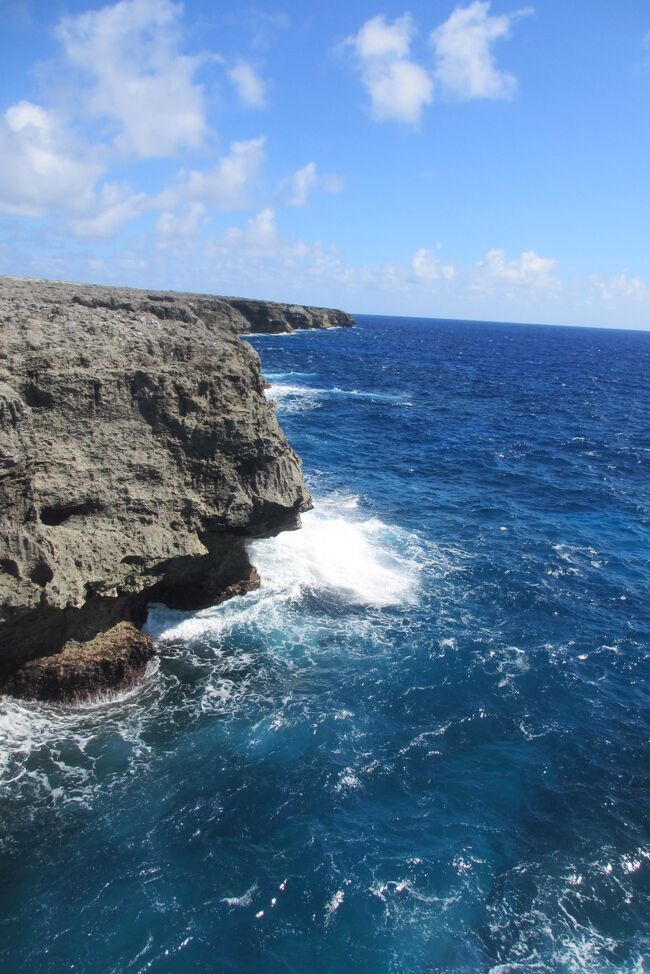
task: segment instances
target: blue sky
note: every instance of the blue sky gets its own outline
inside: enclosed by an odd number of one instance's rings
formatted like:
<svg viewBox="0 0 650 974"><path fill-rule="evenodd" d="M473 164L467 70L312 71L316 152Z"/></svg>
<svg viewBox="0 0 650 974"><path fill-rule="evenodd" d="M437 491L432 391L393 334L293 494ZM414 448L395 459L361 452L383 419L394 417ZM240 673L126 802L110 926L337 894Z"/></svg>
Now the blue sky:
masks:
<svg viewBox="0 0 650 974"><path fill-rule="evenodd" d="M333 2L319 6L293 2L238 7L207 0L123 0L114 4L81 0L3 0L1 11L2 101L0 105L0 273L243 295L339 306L351 311L650 328L650 6L646 0L564 0L401 3Z"/></svg>

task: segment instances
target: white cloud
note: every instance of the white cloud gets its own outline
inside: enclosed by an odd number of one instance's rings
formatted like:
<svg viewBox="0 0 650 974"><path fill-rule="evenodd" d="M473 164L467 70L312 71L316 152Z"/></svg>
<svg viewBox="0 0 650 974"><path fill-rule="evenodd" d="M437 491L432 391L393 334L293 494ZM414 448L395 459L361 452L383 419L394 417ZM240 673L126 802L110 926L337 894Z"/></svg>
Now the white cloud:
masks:
<svg viewBox="0 0 650 974"><path fill-rule="evenodd" d="M413 33L413 24L410 15L406 14L391 23L387 24L384 16L377 16L365 22L355 37L347 39L355 46L356 52L363 61L378 58L404 58L408 56Z"/></svg>
<svg viewBox="0 0 650 974"><path fill-rule="evenodd" d="M245 228L231 227L223 236L212 241L209 250L213 253L221 252L226 253L236 251L240 256L252 258L265 258L271 268L279 263L298 257L305 257L310 251L310 247L299 240L293 241L278 235L275 210L267 206L248 221Z"/></svg>
<svg viewBox="0 0 650 974"><path fill-rule="evenodd" d="M512 25L516 19L531 12L529 7L510 14L490 15L490 0L475 0L467 6L457 8L443 24L432 32L431 41L434 47L436 60L435 77L438 83L449 95L461 99L485 98L507 99L512 97L517 87L517 80L513 75L497 68L491 46L499 39L506 39L510 36Z"/></svg>
<svg viewBox="0 0 650 974"><path fill-rule="evenodd" d="M266 103L266 85L249 62L240 61L228 71L228 76L234 86L241 101L248 107L259 108L264 107Z"/></svg>
<svg viewBox="0 0 650 974"><path fill-rule="evenodd" d="M202 203L194 201L187 204L175 211L165 211L160 214L156 223L156 243L159 248L166 248L176 251L183 257L189 245L190 249L199 236L201 230L207 221L205 207Z"/></svg>
<svg viewBox="0 0 650 974"><path fill-rule="evenodd" d="M624 273L609 277L605 277L598 275L592 275L591 282L593 287L601 299L610 305L620 300L645 301L650 298L650 289L640 277L630 277Z"/></svg>
<svg viewBox="0 0 650 974"><path fill-rule="evenodd" d="M320 189L328 193L335 194L341 192L343 188L343 182L340 177L334 174L319 174L315 161L311 161L281 183L281 196L288 206L301 207L305 205L311 192L316 189Z"/></svg>
<svg viewBox="0 0 650 974"><path fill-rule="evenodd" d="M163 210L182 221L175 207L198 201L225 210L247 207L249 191L259 175L264 155L264 138L235 142L215 167L179 172L169 185L156 195L138 193L113 181L102 184L118 149L126 160L138 160L142 167L151 157L173 157L181 148L200 148L207 128L202 86L195 81L196 70L208 57L189 57L181 54L183 6L170 0L120 0L114 4L61 20L56 31L64 50L57 69L63 76L72 68L76 95L65 104L67 117L26 100L10 106L0 118L0 210L36 218L54 214L63 219L68 230L77 236L110 237L141 212ZM241 60L230 72L242 100L252 103L263 98L262 84L251 67ZM212 55L211 61L223 64L223 59Z"/></svg>
<svg viewBox="0 0 650 974"><path fill-rule="evenodd" d="M221 210L245 209L249 204L248 194L259 174L264 157L265 137L256 138L232 143L228 154L223 157L215 167L205 170L193 170L188 173L181 173L175 184L161 194L160 201L161 205L168 207L187 199L209 203Z"/></svg>
<svg viewBox="0 0 650 974"><path fill-rule="evenodd" d="M102 171L102 165L80 153L61 120L41 106L23 100L7 109L0 120L0 168L2 172L0 183L0 210L34 217L44 215L50 208L79 210L91 200L94 186Z"/></svg>
<svg viewBox="0 0 650 974"><path fill-rule="evenodd" d="M414 124L419 121L423 108L433 100L433 83L426 70L410 58L410 47L414 31L411 17L407 14L388 24L384 16L377 16L365 22L357 34L347 38L343 45L353 49L362 80L370 96L372 117L377 121L391 120Z"/></svg>
<svg viewBox="0 0 650 974"><path fill-rule="evenodd" d="M318 181L317 169L316 165L313 161L308 163L294 174L290 179L291 194L288 201L290 206L300 207L306 204L310 190L314 188Z"/></svg>
<svg viewBox="0 0 650 974"><path fill-rule="evenodd" d="M247 229L239 234L236 230L231 232L230 240L237 240L253 250L267 250L269 246L275 245L277 238L277 233L274 210L270 208L265 208L248 221Z"/></svg>
<svg viewBox="0 0 650 974"><path fill-rule="evenodd" d="M91 80L90 89L78 88L85 98L85 107L91 116L109 120L116 128L116 142L121 151L145 158L172 155L182 148L196 148L201 146L207 127L202 86L195 81L196 71L204 59L178 53L182 35L180 21L182 6L169 0L121 0L116 4L62 19L57 30L70 64Z"/></svg>
<svg viewBox="0 0 650 974"><path fill-rule="evenodd" d="M421 247L413 256L411 262L411 266L415 277L421 280L430 282L442 280L450 281L454 279L455 275L455 267L451 264L443 264L441 260L431 251Z"/></svg>
<svg viewBox="0 0 650 974"><path fill-rule="evenodd" d="M478 290L490 289L507 285L523 288L538 288L556 290L559 286L559 279L552 274L557 265L557 259L549 257L542 257L532 250L523 252L518 258L508 259L504 251L500 249L492 249L476 264L472 284Z"/></svg>
<svg viewBox="0 0 650 974"><path fill-rule="evenodd" d="M70 229L77 235L82 237L107 238L114 236L123 226L149 207L150 201L146 194L133 194L128 187L108 182L89 200L85 213L69 222Z"/></svg>

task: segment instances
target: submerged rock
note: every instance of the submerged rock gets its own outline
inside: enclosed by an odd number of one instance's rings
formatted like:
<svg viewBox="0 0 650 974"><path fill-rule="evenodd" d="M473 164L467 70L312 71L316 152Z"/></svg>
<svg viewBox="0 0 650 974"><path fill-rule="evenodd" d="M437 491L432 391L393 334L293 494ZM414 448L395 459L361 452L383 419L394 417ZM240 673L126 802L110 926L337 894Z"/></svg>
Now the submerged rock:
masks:
<svg viewBox="0 0 650 974"><path fill-rule="evenodd" d="M278 427L274 405L265 399L258 354L237 336L243 332L299 327L326 327L353 322L340 312L196 295L177 295L101 287L0 278L0 680L13 687L28 662L44 655L67 661L122 621L141 625L151 600L182 608L206 607L260 583L246 553L245 540L297 527L300 513L311 505L297 456ZM31 686L47 686L45 676Z"/></svg>

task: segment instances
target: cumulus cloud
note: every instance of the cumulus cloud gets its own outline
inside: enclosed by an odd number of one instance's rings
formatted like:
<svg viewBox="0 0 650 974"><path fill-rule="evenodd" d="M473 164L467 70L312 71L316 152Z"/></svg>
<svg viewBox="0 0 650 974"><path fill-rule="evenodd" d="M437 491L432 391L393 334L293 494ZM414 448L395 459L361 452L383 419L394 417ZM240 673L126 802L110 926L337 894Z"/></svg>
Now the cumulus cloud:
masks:
<svg viewBox="0 0 650 974"><path fill-rule="evenodd" d="M412 271L417 279L431 282L443 280L450 281L455 277L455 267L451 264L443 264L441 260L430 250L421 247L413 256L411 260Z"/></svg>
<svg viewBox="0 0 650 974"><path fill-rule="evenodd" d="M183 55L182 5L171 0L120 0L113 4L75 16L63 17L56 30L64 53L57 65L63 74L72 69L77 97L56 111L25 100L10 106L0 118L0 211L34 217L55 214L75 236L105 238L115 235L124 225L142 213L163 212L157 228L164 234L175 223L180 228L198 219L198 204L220 210L245 209L257 183L264 158L265 137L234 142L216 165L179 171L159 193L134 192L129 186L108 179L118 149L121 162L136 162L144 172L154 157L174 158L180 149L206 149L202 142L208 130L202 86L195 81L195 73L206 58ZM264 96L263 84L249 64L239 60L229 73L242 101L259 104ZM222 57L210 56L213 63L224 64ZM295 189L307 193L309 187Z"/></svg>
<svg viewBox="0 0 650 974"><path fill-rule="evenodd" d="M92 116L107 120L115 129L117 146L123 151L143 158L172 155L181 149L196 148L201 145L207 128L203 89L194 77L204 59L180 54L182 6L169 0L121 0L114 5L63 18L56 30L69 62L90 84L79 89L85 99L85 110Z"/></svg>
<svg viewBox="0 0 650 974"><path fill-rule="evenodd" d="M389 120L417 124L425 107L432 102L435 94L442 94L463 100L484 98L505 99L512 97L517 87L517 78L497 66L492 46L499 40L510 38L514 21L531 12L529 8L502 15L491 15L489 0L474 0L468 6L456 8L445 22L431 32L430 41L434 51L435 64L432 70L426 68L413 57L411 50L416 31L411 17L408 13L389 22L382 14L367 20L357 33L344 40L343 48L353 51L357 68L370 98L372 116L377 121Z"/></svg>
<svg viewBox="0 0 650 974"><path fill-rule="evenodd" d="M478 289L492 288L496 286L511 285L517 287L555 289L559 286L559 280L553 273L557 265L557 259L550 257L543 257L531 250L523 252L518 258L508 259L503 249L491 249L476 265L473 284Z"/></svg>
<svg viewBox="0 0 650 974"><path fill-rule="evenodd" d="M21 101L9 107L0 120L0 166L2 173L0 184L0 210L34 217L44 215L50 208L79 210L90 201L96 181L101 175L103 167L94 159L80 154L74 141L63 123L58 117L41 106L28 101Z"/></svg>
<svg viewBox="0 0 650 974"><path fill-rule="evenodd" d="M650 297L650 290L644 281L638 277L631 277L623 273L617 275L606 277L594 274L591 279L592 287L603 301L609 304L615 303L621 299L628 301L647 301Z"/></svg>
<svg viewBox="0 0 650 974"><path fill-rule="evenodd" d="M511 73L498 69L492 48L497 40L510 38L513 22L531 12L530 7L505 15L490 15L490 0L475 0L467 6L457 8L444 23L433 31L430 38L435 52L435 78L440 87L450 96L460 99L488 98L495 99L507 99L512 97L517 87L517 80Z"/></svg>
<svg viewBox="0 0 650 974"><path fill-rule="evenodd" d="M372 117L377 121L393 120L411 124L418 123L423 109L433 99L433 82L426 70L410 57L410 48L415 29L411 17L406 14L390 23L384 16L377 16L365 22L357 34L347 38L343 45L352 50L364 85L370 97Z"/></svg>
<svg viewBox="0 0 650 974"><path fill-rule="evenodd" d="M294 173L289 182L290 192L289 201L289 205L299 207L305 205L310 191L317 185L318 179L316 164L312 161Z"/></svg>
<svg viewBox="0 0 650 974"><path fill-rule="evenodd" d="M240 99L244 105L254 108L260 108L266 106L266 86L251 64L242 60L228 71L228 76L235 88Z"/></svg>

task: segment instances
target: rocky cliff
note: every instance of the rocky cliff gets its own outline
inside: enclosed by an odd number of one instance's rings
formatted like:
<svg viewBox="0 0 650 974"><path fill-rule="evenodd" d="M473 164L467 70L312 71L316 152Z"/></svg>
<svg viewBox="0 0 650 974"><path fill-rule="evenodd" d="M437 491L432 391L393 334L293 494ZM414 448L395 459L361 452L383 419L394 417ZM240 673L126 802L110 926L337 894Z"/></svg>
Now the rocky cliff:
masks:
<svg viewBox="0 0 650 974"><path fill-rule="evenodd" d="M265 400L258 356L238 333L351 324L341 312L197 295L182 295L3 278L0 287L0 678L26 693L39 693L63 667L70 683L75 661L87 657L101 670L102 645L125 648L131 638L143 666L142 638L127 623L142 624L149 600L190 608L205 606L253 587L258 581L246 555L245 539L295 527L310 503L298 459L278 427L273 405ZM105 667L107 683L115 682L112 665ZM35 683L24 676L41 667Z"/></svg>

